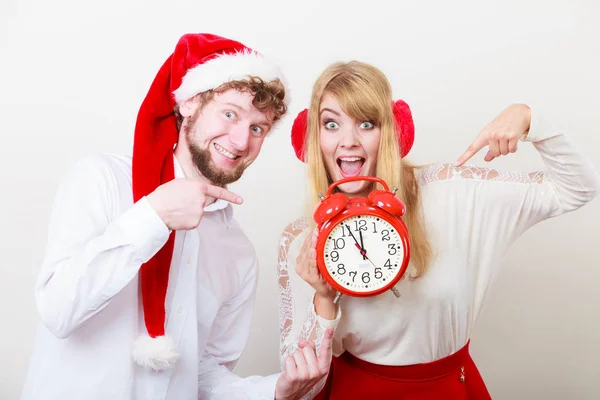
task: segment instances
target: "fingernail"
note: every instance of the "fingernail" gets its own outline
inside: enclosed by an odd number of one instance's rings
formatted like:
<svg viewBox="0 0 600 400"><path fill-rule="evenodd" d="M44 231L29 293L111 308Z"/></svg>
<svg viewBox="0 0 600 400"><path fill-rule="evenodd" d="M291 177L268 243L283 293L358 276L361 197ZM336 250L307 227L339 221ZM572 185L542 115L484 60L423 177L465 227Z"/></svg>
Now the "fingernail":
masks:
<svg viewBox="0 0 600 400"><path fill-rule="evenodd" d="M237 198L237 203L240 204L242 203L243 199L240 197Z"/></svg>

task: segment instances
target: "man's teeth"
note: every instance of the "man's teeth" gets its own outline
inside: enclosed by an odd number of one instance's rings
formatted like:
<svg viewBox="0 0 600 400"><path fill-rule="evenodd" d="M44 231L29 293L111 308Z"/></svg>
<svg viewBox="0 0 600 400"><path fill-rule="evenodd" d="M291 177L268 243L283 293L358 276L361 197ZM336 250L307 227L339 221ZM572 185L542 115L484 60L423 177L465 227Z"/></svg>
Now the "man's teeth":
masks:
<svg viewBox="0 0 600 400"><path fill-rule="evenodd" d="M215 143L215 147L217 151L224 155L228 158L234 160L239 157L229 152L222 147Z"/></svg>

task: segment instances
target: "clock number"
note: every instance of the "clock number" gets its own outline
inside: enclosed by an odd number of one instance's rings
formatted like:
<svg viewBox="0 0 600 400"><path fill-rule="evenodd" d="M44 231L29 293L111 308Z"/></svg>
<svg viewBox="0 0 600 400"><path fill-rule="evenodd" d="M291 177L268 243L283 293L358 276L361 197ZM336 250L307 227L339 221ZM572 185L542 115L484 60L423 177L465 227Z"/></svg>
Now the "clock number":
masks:
<svg viewBox="0 0 600 400"><path fill-rule="evenodd" d="M336 250L343 249L345 246L345 240L342 238L336 238L338 239L334 239L334 250Z"/></svg>
<svg viewBox="0 0 600 400"><path fill-rule="evenodd" d="M384 230L381 232L383 236L382 237L382 241L389 241L390 239L390 234L389 230Z"/></svg>
<svg viewBox="0 0 600 400"><path fill-rule="evenodd" d="M394 269L393 268L391 262L391 261L389 258L384 265L384 267L386 267L390 270Z"/></svg>
<svg viewBox="0 0 600 400"><path fill-rule="evenodd" d="M397 251L396 246L396 244L388 244L388 249L389 247L388 254L391 255L395 255Z"/></svg>
<svg viewBox="0 0 600 400"><path fill-rule="evenodd" d="M351 230L349 226L345 224L343 224L341 225L342 229L342 238L346 238L346 228L348 231L350 236L351 234Z"/></svg>
<svg viewBox="0 0 600 400"><path fill-rule="evenodd" d="M332 263L333 262L337 262L339 259L339 253L335 250L330 253Z"/></svg>
<svg viewBox="0 0 600 400"><path fill-rule="evenodd" d="M360 231L358 230L365 231L367 230L367 226L366 225L367 221L365 220L360 220L356 221L355 219L355 231Z"/></svg>
<svg viewBox="0 0 600 400"><path fill-rule="evenodd" d="M338 274L343 275L346 273L345 267L344 264L339 264L338 267L338 271L337 269Z"/></svg>
<svg viewBox="0 0 600 400"><path fill-rule="evenodd" d="M377 226L375 222L372 222L373 226L373 233L377 233Z"/></svg>
<svg viewBox="0 0 600 400"><path fill-rule="evenodd" d="M363 283L369 283L370 281L370 277L369 272L366 272L362 274L362 279Z"/></svg>
<svg viewBox="0 0 600 400"><path fill-rule="evenodd" d="M374 275L376 279L381 279L383 276L383 274L380 267L376 267L378 268L375 268L375 275Z"/></svg>
<svg viewBox="0 0 600 400"><path fill-rule="evenodd" d="M349 275L353 278L352 279L353 284L355 282L355 278L357 274L357 272L356 271L352 271L350 273L349 271Z"/></svg>

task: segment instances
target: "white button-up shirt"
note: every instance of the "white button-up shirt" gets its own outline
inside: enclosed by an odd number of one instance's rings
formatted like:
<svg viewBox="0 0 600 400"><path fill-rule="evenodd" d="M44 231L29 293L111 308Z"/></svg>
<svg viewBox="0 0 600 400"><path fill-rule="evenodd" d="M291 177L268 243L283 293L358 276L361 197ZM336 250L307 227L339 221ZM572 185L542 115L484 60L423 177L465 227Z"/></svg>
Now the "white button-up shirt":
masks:
<svg viewBox="0 0 600 400"><path fill-rule="evenodd" d="M170 231L144 198L133 205L131 179L131 158L112 155L96 155L82 160L73 168L60 186L52 210L46 254L35 289L36 302L42 322L38 331L21 400L107 399L180 400L203 399L273 399L275 383L278 376L240 378L231 372L247 343L253 310L258 271L257 258L252 245L233 218L231 205L221 200L209 205L197 230L177 231L170 273L166 304L166 332L178 346L182 356L171 370L157 372L137 366L131 356L132 345L140 334L146 334L139 290L138 271L167 241ZM184 173L175 159L175 177L182 178Z"/></svg>

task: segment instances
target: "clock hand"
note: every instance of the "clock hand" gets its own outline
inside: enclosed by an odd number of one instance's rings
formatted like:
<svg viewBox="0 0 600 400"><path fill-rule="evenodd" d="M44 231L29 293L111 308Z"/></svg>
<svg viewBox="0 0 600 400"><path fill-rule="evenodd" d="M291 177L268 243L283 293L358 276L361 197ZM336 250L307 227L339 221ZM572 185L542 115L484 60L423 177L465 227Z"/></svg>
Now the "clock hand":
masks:
<svg viewBox="0 0 600 400"><path fill-rule="evenodd" d="M363 261L367 259L366 254L367 252L365 248L364 247L362 232L362 230L359 230L360 241L360 245L362 248Z"/></svg>
<svg viewBox="0 0 600 400"><path fill-rule="evenodd" d="M347 224L345 225L348 229L348 231L354 240L355 241L355 245L359 250L361 254L363 257L364 258L366 253L365 253L364 249L360 246L356 238L353 234L349 226Z"/></svg>
<svg viewBox="0 0 600 400"><path fill-rule="evenodd" d="M348 229L348 231L354 240L355 241L355 245L359 250L364 259L368 260L375 268L377 268L375 264L372 262L368 256L366 256L366 252L361 246L358 242L356 238L353 234L349 226L347 224L345 225ZM359 231L361 238L362 240L362 235L361 231Z"/></svg>
<svg viewBox="0 0 600 400"><path fill-rule="evenodd" d="M366 260L367 260L372 264L374 268L378 268L377 267L366 255L364 256Z"/></svg>

